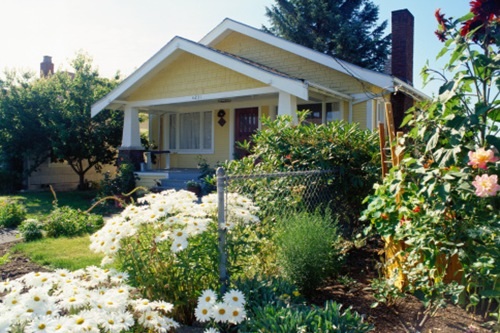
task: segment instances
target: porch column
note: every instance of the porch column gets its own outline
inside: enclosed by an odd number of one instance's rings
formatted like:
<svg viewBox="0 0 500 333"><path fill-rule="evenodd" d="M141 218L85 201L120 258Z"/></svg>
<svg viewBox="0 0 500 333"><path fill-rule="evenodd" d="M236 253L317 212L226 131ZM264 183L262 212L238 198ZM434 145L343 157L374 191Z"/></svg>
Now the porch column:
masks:
<svg viewBox="0 0 500 333"><path fill-rule="evenodd" d="M140 163L144 162L143 153L144 149L141 144L140 139L140 132L138 110L126 105L124 113L124 122L122 136L122 144L119 150L119 163L123 161L128 161L133 164L136 171L140 171Z"/></svg>
<svg viewBox="0 0 500 333"><path fill-rule="evenodd" d="M121 148L132 149L143 149L140 139L140 132L138 111L137 109L127 106L126 105L124 113L124 123L122 137L122 143Z"/></svg>
<svg viewBox="0 0 500 333"><path fill-rule="evenodd" d="M278 111L278 116L285 115L291 115L292 117L292 122L293 124L297 124L298 120L296 110L297 112L297 103L296 96L290 94L282 91L279 92Z"/></svg>

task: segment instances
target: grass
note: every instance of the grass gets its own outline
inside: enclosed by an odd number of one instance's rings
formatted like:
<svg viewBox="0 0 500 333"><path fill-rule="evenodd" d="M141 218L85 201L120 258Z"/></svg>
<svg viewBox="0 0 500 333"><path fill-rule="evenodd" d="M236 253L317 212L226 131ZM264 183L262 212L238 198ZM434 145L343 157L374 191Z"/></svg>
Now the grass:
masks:
<svg viewBox="0 0 500 333"><path fill-rule="evenodd" d="M34 218L42 220L51 212L54 206L54 195L49 191L44 191L42 192L28 192L18 193L14 195L8 195L0 196L0 201L14 201L23 204L27 210L27 218ZM56 193L58 206L68 206L75 209L86 210L90 208L93 200L96 196L96 191L71 191L69 192L62 192ZM112 208L110 207L98 207L92 211L92 213L101 214L109 213Z"/></svg>
<svg viewBox="0 0 500 333"><path fill-rule="evenodd" d="M22 252L26 255L33 261L41 265L48 266L52 268L64 268L72 271L94 265L99 266L103 256L91 252L89 248L90 240L88 236L68 238L45 238L38 241L26 243L20 243L14 246L13 250Z"/></svg>

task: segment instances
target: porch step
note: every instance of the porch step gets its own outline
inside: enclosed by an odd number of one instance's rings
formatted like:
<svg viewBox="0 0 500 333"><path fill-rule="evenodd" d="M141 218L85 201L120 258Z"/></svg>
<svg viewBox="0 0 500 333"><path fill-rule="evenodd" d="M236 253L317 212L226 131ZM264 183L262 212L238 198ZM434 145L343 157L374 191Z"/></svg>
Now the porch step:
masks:
<svg viewBox="0 0 500 333"><path fill-rule="evenodd" d="M162 188L167 189L173 189L177 190L186 189L186 184L187 180L181 179L171 179L163 178L165 179L160 179L161 185Z"/></svg>

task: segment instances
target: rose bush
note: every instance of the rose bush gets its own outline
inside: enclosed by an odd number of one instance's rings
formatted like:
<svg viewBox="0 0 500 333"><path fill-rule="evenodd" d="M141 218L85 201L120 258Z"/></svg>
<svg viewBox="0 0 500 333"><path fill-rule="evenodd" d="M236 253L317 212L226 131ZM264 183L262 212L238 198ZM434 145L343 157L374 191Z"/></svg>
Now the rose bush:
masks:
<svg viewBox="0 0 500 333"><path fill-rule="evenodd" d="M368 207L363 214L364 219L371 221L371 228L387 240L388 250L398 250L385 264L388 277L399 277L391 287L412 292L422 298L430 311L445 304L448 296L469 306L484 304L498 316L500 295L500 200L498 178L500 171L499 154L500 144L499 131L500 111L498 97L500 62L498 47L500 43L499 28L500 5L497 0L471 1L471 13L459 19L446 18L440 11L435 12L440 27L436 33L445 45L438 57L450 53L450 59L445 69L454 76L450 81L439 72L424 68L423 74L427 81L431 74L438 74L444 82L434 99L410 109L404 123L409 131L400 142L405 148L404 158L398 168L393 168L383 182L375 186L375 193L367 198Z"/></svg>

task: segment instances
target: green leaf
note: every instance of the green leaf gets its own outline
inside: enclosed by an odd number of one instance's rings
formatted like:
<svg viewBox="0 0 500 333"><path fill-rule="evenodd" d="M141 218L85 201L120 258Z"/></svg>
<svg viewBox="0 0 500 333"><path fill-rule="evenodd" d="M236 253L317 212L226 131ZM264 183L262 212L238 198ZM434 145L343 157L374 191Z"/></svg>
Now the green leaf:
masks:
<svg viewBox="0 0 500 333"><path fill-rule="evenodd" d="M436 60L440 59L443 55L444 55L450 50L449 48L445 46L446 47L443 47L436 57Z"/></svg>
<svg viewBox="0 0 500 333"><path fill-rule="evenodd" d="M490 111L489 111L487 115L491 120L498 122L500 121L500 109L495 109Z"/></svg>
<svg viewBox="0 0 500 333"><path fill-rule="evenodd" d="M500 297L500 290L484 290L480 292L481 296L492 298Z"/></svg>
<svg viewBox="0 0 500 333"><path fill-rule="evenodd" d="M439 132L436 132L429 140L426 146L426 151L432 151L437 145L439 141Z"/></svg>
<svg viewBox="0 0 500 333"><path fill-rule="evenodd" d="M486 136L486 142L491 145L493 145L499 152L500 150L500 138L496 136L491 135L487 135L489 136Z"/></svg>

